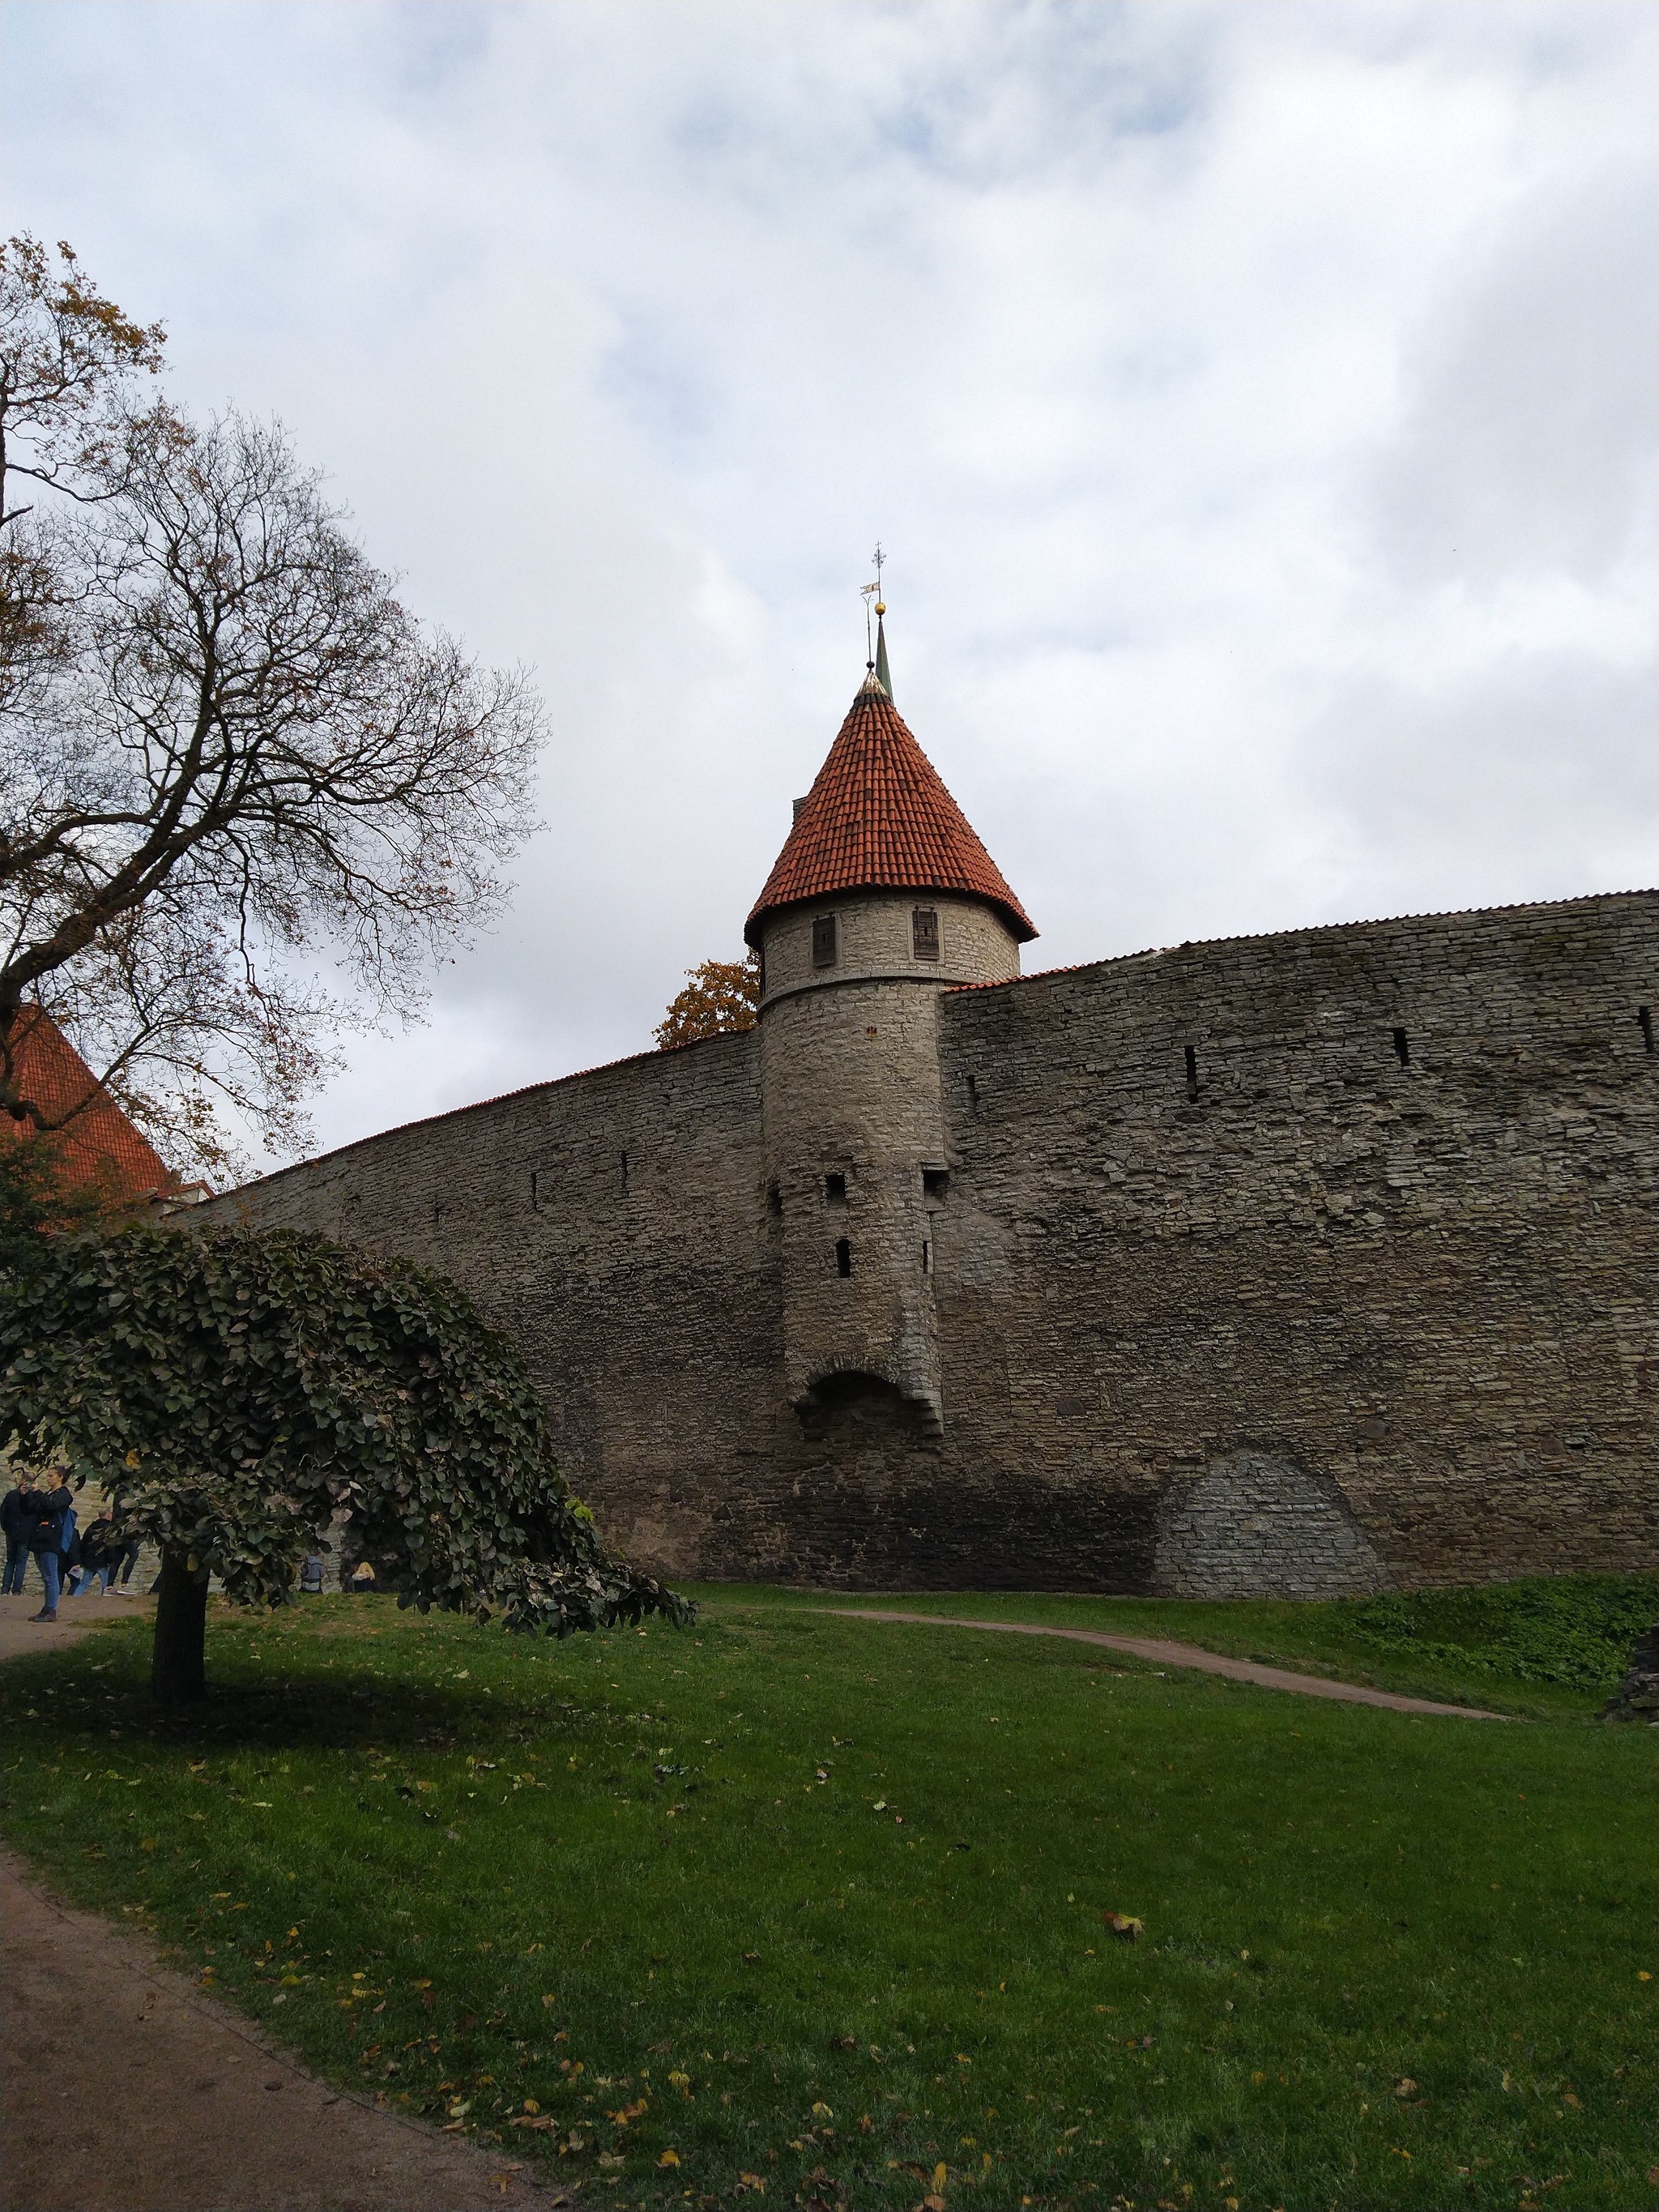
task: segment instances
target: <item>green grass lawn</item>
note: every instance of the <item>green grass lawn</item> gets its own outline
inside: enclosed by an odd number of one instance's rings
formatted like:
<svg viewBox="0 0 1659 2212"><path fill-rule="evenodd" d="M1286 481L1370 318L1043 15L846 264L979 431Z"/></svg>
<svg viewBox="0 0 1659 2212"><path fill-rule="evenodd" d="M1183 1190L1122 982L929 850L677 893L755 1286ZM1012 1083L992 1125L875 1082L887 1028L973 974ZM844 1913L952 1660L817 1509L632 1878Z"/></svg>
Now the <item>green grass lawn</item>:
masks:
<svg viewBox="0 0 1659 2212"><path fill-rule="evenodd" d="M1653 1733L1589 1723L1601 1692L1563 1686L1550 1718L1509 1725L1400 1716L1152 1670L1085 1645L834 1619L779 1594L717 1591L698 1626L541 1644L364 1600L330 1599L269 1619L215 1610L208 1653L219 1704L187 1733L151 1720L140 1623L8 1666L1 1680L7 1834L73 1897L149 1929L318 2069L551 2165L602 2204L961 2207L1306 2208L1655 2205ZM1250 1647L1310 1664L1337 1630L1257 1636L1239 1607L1137 1609L1154 1632L1195 1634L1200 1612L1226 1614ZM1111 1626L1122 1606L1033 1597L998 1609ZM1484 1703L1480 1670L1427 1686ZM1145 1922L1138 1942L1109 1932L1112 1911Z"/></svg>
<svg viewBox="0 0 1659 2212"><path fill-rule="evenodd" d="M1534 1717L1580 1717L1589 1699L1604 1699L1616 1686L1634 1638L1659 1617L1659 1573L1538 1578L1487 1587L1382 1595L1365 1600L1306 1604L1263 1601L1212 1602L1004 1593L852 1595L726 1585L689 1586L705 1598L796 1603L815 1608L847 1605L969 1618L1036 1622L1139 1637L1174 1638L1221 1653L1411 1694Z"/></svg>

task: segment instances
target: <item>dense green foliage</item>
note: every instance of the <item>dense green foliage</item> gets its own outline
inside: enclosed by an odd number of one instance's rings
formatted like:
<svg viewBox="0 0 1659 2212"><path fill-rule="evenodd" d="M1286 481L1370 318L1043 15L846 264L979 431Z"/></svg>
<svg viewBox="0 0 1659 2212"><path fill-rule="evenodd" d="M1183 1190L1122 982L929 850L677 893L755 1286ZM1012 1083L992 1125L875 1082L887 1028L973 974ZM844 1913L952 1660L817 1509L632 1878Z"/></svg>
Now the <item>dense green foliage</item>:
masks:
<svg viewBox="0 0 1659 2212"><path fill-rule="evenodd" d="M1652 1732L1595 1727L1582 1693L1571 1720L1522 1725L1419 1718L1158 1673L1078 1644L836 1620L788 1603L710 1596L694 1638L645 1631L602 1642L499 1638L373 1600L331 1599L270 1616L216 1614L213 1656L228 1695L187 1741L149 1718L136 1627L6 1669L8 1831L76 1896L153 1929L207 1979L325 2072L552 2166L617 2207L807 2204L913 2211L942 2164L950 2209L1176 2205L1183 2212L1442 2212L1454 2205L1623 2212L1647 2199L1656 2070ZM1116 1941L1102 1922L1114 1910L1144 1920L1141 1941Z"/></svg>
<svg viewBox="0 0 1659 2212"><path fill-rule="evenodd" d="M1474 1675L1605 1692L1615 1685L1636 1638L1659 1616L1659 1574L1532 1578L1502 1585L1421 1593L1387 1593L1346 1607L1347 1626L1357 1649L1456 1667Z"/></svg>
<svg viewBox="0 0 1659 2212"><path fill-rule="evenodd" d="M133 1528L241 1601L286 1601L302 1553L325 1544L337 1519L353 1552L389 1564L405 1603L484 1613L499 1609L509 1628L586 1629L659 1612L686 1618L681 1600L605 1555L586 1510L568 1492L553 1461L544 1408L514 1348L444 1277L291 1231L129 1230L107 1239L50 1239L47 1262L0 1288L0 1434L66 1459L76 1481L99 1480Z"/></svg>
<svg viewBox="0 0 1659 2212"><path fill-rule="evenodd" d="M0 1129L0 1277L33 1272L47 1260L53 1237L86 1230L114 1219L122 1209L112 1186L65 1173L52 1139L18 1139Z"/></svg>

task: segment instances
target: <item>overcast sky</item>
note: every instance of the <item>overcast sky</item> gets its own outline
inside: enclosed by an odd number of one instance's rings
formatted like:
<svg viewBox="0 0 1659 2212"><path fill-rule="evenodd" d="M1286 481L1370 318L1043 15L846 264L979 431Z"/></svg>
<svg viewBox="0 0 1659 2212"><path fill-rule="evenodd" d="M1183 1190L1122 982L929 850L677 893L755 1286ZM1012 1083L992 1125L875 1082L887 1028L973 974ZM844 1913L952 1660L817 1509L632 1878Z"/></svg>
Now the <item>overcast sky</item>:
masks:
<svg viewBox="0 0 1659 2212"><path fill-rule="evenodd" d="M166 320L175 392L282 416L421 615L458 629L486 658L534 664L552 709L538 836L522 855L510 919L439 975L427 1026L351 1048L351 1069L318 1103L319 1146L642 1048L688 964L738 953L741 924L862 674L867 555L883 540L896 702L1039 926L1028 969L1206 937L1626 888L1655 879L1655 11L1625 1L1443 0L1442 4L775 5L157 4L6 6L6 227L67 240L131 313Z"/></svg>

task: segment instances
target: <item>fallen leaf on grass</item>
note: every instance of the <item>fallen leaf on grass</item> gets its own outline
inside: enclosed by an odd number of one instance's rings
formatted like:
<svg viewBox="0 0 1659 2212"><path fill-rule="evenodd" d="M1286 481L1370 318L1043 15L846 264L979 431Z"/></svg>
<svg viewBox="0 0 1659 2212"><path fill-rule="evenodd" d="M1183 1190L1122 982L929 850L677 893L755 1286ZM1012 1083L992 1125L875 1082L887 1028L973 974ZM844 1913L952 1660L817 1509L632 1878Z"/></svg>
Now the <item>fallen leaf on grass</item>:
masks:
<svg viewBox="0 0 1659 2212"><path fill-rule="evenodd" d="M1396 2098L1404 2099L1416 2094L1419 2084L1410 2077L1402 2077L1397 2083L1393 2093Z"/></svg>
<svg viewBox="0 0 1659 2212"><path fill-rule="evenodd" d="M613 2171L626 2166L625 2154L613 2153L601 2153L598 2160L598 2164L603 2169Z"/></svg>
<svg viewBox="0 0 1659 2212"><path fill-rule="evenodd" d="M512 2118L507 2124L512 2126L543 2131L556 2130L559 2124L557 2118L551 2116L521 2114Z"/></svg>
<svg viewBox="0 0 1659 2212"><path fill-rule="evenodd" d="M1109 1910L1102 1915L1103 1924L1122 1941L1135 1941L1145 1934L1144 1922L1139 1918Z"/></svg>
<svg viewBox="0 0 1659 2212"><path fill-rule="evenodd" d="M657 2162L659 2168L678 2167L681 2162L678 2153L672 2148L666 2148L660 2154Z"/></svg>

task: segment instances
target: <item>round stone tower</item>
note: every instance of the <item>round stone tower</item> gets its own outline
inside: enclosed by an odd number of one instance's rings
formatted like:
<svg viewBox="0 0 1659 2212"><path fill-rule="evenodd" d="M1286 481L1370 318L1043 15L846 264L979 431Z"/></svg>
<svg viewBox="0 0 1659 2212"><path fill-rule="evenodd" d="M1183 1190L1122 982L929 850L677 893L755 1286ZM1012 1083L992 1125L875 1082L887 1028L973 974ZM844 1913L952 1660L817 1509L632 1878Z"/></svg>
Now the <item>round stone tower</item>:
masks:
<svg viewBox="0 0 1659 2212"><path fill-rule="evenodd" d="M895 708L885 684L885 649L860 688L744 929L763 964L759 1024L768 1200L781 1239L786 1376L792 1401L806 1421L871 1394L893 1396L921 1429L937 1432L944 1418L934 1304L933 1216L949 1201L950 1166L941 1107L937 1028L940 993L951 985L1005 981L1019 973L1019 945L1037 933Z"/></svg>

